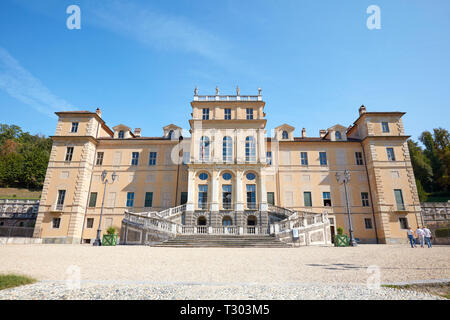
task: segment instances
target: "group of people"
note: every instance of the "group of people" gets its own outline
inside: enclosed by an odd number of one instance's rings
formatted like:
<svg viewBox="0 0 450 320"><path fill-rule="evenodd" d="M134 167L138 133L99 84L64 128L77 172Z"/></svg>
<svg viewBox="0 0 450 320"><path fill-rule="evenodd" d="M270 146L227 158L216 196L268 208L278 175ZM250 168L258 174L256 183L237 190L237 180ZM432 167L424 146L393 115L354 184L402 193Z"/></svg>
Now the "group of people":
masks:
<svg viewBox="0 0 450 320"><path fill-rule="evenodd" d="M416 235L422 248L424 247L424 246L425 241L429 249L432 247L431 240L431 231L425 226L422 228L418 227L415 232ZM409 227L407 232L408 238L410 242L411 248L413 248L417 247L416 244L416 240L414 236L414 233L410 227Z"/></svg>

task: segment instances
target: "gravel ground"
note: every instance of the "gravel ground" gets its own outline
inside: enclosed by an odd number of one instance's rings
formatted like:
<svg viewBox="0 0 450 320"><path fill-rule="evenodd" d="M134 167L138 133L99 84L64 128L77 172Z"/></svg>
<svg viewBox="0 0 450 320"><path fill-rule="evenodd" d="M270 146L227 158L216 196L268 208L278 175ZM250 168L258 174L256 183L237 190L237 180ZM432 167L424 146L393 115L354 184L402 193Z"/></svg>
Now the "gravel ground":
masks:
<svg viewBox="0 0 450 320"><path fill-rule="evenodd" d="M389 288L374 290L367 289L366 282L376 274L367 271L369 266L377 266L381 283L391 283L450 278L450 246L435 246L431 249L425 248L410 248L405 245L361 245L355 248L314 247L292 248L163 248L138 246L95 247L88 245L2 245L0 249L0 273L21 273L41 280L36 284L0 291L0 299L186 299L388 299L413 299L436 298L427 294ZM81 289L67 290L65 279L74 279L78 271L82 282Z"/></svg>
<svg viewBox="0 0 450 320"><path fill-rule="evenodd" d="M194 300L305 300L369 300L441 300L438 296L406 290L401 290L390 288L369 289L365 286L348 284L338 285L316 284L292 284L278 285L238 284L231 285L223 284L187 284L183 283L171 284L132 282L117 282L101 283L89 281L83 282L78 289L68 289L64 281L42 281L35 284L0 291L0 299L9 300L17 299L26 300L86 300L126 300L130 299L137 300L170 300L174 299L181 300L185 299Z"/></svg>

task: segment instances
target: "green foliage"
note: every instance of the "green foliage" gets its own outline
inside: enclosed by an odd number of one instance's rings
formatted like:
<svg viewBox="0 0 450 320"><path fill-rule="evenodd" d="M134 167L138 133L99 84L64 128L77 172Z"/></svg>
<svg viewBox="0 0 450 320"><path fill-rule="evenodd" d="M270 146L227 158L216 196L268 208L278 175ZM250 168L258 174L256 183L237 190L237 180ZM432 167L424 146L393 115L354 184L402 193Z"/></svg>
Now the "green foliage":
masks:
<svg viewBox="0 0 450 320"><path fill-rule="evenodd" d="M20 127L13 125L0 124L0 187L17 187L34 188L38 189L42 187L44 181L52 144L51 139L38 135L32 135L27 132L23 132Z"/></svg>
<svg viewBox="0 0 450 320"><path fill-rule="evenodd" d="M419 138L425 147L423 150L416 141L408 140L408 146L420 199L422 201L429 201L439 193L444 198L449 197L450 193L450 134L446 129L440 128L434 128L432 134L428 131L423 132Z"/></svg>
<svg viewBox="0 0 450 320"><path fill-rule="evenodd" d="M337 230L337 234L339 235L343 235L344 229L342 227L338 227Z"/></svg>
<svg viewBox="0 0 450 320"><path fill-rule="evenodd" d="M32 278L20 275L11 274L7 274L5 275L0 275L0 290L1 290L18 286L29 284L36 282L36 280Z"/></svg>
<svg viewBox="0 0 450 320"><path fill-rule="evenodd" d="M111 226L106 230L108 231L106 231L108 235L112 235L116 234L116 228L112 226Z"/></svg>

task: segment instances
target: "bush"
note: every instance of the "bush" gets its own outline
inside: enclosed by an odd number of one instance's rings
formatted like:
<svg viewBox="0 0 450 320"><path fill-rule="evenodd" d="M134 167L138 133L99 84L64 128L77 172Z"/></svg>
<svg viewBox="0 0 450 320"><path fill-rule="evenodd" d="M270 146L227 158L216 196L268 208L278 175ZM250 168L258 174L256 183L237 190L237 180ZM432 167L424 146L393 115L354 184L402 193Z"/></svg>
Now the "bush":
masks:
<svg viewBox="0 0 450 320"><path fill-rule="evenodd" d="M450 237L450 228L439 228L441 229L436 229L435 231L435 235L437 238L441 238Z"/></svg>
<svg viewBox="0 0 450 320"><path fill-rule="evenodd" d="M116 228L112 226L110 226L107 230L107 234L109 235L113 235L116 234Z"/></svg>
<svg viewBox="0 0 450 320"><path fill-rule="evenodd" d="M343 229L342 227L338 227L337 230L337 234L339 235L343 235L344 230Z"/></svg>

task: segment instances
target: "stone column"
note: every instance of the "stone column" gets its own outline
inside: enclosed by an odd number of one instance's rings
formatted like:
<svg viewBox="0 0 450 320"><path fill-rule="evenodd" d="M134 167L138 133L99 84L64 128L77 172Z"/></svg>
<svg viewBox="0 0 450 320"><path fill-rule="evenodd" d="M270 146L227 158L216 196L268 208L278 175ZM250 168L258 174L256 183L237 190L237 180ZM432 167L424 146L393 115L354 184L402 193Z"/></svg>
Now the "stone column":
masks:
<svg viewBox="0 0 450 320"><path fill-rule="evenodd" d="M234 191L235 189L235 210L236 214L235 215L236 225L239 226L243 225L242 216L244 208L243 193L243 181L242 183L243 172L239 170L236 173L235 186Z"/></svg>
<svg viewBox="0 0 450 320"><path fill-rule="evenodd" d="M185 221L186 225L193 225L193 214L195 210L195 198L194 200L195 192L195 178L196 172L193 170L189 169L188 176L188 199L186 204Z"/></svg>
<svg viewBox="0 0 450 320"><path fill-rule="evenodd" d="M268 211L267 196L266 187L265 170L262 168L259 172L258 186L259 194L259 201L260 219L260 223L259 223L261 227L267 227L268 225Z"/></svg>
<svg viewBox="0 0 450 320"><path fill-rule="evenodd" d="M219 209L219 172L217 171L213 171L211 179L211 197L210 212L211 210L210 219L210 225L216 226L217 224L217 220Z"/></svg>

